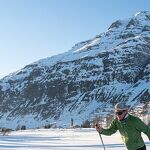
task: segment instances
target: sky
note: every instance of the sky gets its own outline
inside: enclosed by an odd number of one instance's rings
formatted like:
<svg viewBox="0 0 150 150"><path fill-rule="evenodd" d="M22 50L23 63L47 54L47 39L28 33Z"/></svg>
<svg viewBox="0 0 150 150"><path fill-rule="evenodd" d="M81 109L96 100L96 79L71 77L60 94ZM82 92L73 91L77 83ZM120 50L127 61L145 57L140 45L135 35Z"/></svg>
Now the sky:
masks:
<svg viewBox="0 0 150 150"><path fill-rule="evenodd" d="M1 78L26 66L27 65L39 60L45 58L65 52L71 49L76 43L91 39L92 38L101 33L105 32L112 23L113 22L119 19L124 19L132 17L136 12L143 11L150 11L150 0L0 0L0 78Z"/></svg>

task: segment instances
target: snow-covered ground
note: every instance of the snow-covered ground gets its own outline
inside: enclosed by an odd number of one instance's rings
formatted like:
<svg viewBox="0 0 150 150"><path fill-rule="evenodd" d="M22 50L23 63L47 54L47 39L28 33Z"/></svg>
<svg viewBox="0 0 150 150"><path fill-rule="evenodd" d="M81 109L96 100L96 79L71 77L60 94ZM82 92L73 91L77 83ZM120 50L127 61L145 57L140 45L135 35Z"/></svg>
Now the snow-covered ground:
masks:
<svg viewBox="0 0 150 150"><path fill-rule="evenodd" d="M38 129L34 130L16 131L11 132L8 136L4 136L0 135L0 150L103 150L103 146L102 146L100 138L98 134L95 130L96 129ZM106 136L102 135L103 140L105 144L106 150L126 150L125 146L122 143L119 133L117 133L111 136ZM147 150L150 150L150 143L148 139L144 134L143 136L147 146Z"/></svg>

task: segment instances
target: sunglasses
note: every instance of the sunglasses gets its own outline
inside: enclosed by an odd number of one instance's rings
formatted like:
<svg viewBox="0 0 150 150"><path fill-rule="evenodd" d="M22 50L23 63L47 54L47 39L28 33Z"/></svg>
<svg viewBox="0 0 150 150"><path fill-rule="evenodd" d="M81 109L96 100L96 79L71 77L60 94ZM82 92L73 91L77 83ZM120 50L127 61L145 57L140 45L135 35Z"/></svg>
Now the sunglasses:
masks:
<svg viewBox="0 0 150 150"><path fill-rule="evenodd" d="M115 112L116 115L121 115L127 110L125 110L121 111Z"/></svg>

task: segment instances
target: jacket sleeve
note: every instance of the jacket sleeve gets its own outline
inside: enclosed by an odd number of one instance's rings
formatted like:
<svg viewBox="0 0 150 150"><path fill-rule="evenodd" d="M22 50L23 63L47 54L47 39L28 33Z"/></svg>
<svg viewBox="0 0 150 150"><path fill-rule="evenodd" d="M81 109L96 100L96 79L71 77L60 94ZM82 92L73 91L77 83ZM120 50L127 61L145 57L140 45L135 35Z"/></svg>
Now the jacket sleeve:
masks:
<svg viewBox="0 0 150 150"><path fill-rule="evenodd" d="M111 123L109 127L107 129L103 129L101 133L100 131L100 134L107 135L111 135L115 133L116 133L117 129L116 120L114 119Z"/></svg>
<svg viewBox="0 0 150 150"><path fill-rule="evenodd" d="M147 125L142 121L138 118L138 121L136 122L137 124L137 130L138 130L144 133L148 136L148 137L150 141L150 127Z"/></svg>

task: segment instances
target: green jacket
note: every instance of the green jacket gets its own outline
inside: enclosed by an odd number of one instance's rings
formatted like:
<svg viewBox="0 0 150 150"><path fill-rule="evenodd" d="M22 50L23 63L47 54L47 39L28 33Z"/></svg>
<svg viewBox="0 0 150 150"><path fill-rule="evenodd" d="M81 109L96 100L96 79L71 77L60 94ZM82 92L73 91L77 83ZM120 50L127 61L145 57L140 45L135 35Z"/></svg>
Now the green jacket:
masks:
<svg viewBox="0 0 150 150"><path fill-rule="evenodd" d="M110 125L110 127L106 129L103 129L101 133L99 134L110 135L114 134L118 129L120 133L123 141L125 144L128 150L135 150L144 146L144 142L142 137L141 136L141 132L145 133L148 137L150 141L150 127L145 124L138 118L129 114L128 115L128 116L124 122L119 121L117 118L114 119Z"/></svg>

